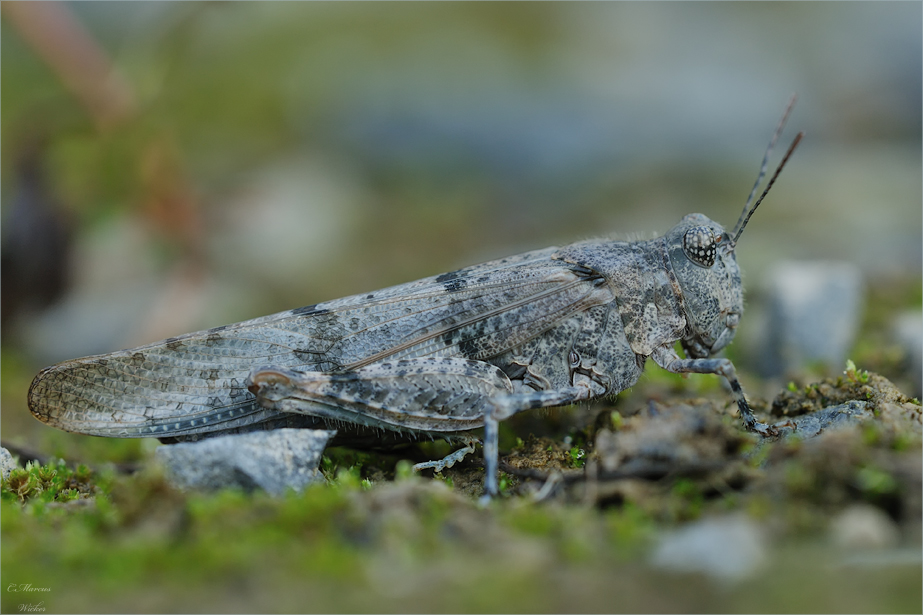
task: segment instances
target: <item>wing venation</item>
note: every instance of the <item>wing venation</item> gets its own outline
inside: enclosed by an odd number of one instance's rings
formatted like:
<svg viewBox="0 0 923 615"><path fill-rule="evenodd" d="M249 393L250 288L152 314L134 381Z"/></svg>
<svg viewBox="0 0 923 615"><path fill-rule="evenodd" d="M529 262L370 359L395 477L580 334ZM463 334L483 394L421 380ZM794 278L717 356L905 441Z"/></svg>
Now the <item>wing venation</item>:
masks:
<svg viewBox="0 0 923 615"><path fill-rule="evenodd" d="M568 265L551 259L554 247L406 284L182 336L123 351L64 362L41 371L29 389L29 408L38 419L61 429L86 434L124 437L181 436L243 430L280 418L278 412L260 407L246 387L249 371L256 365L272 365L296 370L336 373L372 364L385 358L456 357L481 360L500 354L566 320L575 313L611 299L607 290L576 274Z"/></svg>

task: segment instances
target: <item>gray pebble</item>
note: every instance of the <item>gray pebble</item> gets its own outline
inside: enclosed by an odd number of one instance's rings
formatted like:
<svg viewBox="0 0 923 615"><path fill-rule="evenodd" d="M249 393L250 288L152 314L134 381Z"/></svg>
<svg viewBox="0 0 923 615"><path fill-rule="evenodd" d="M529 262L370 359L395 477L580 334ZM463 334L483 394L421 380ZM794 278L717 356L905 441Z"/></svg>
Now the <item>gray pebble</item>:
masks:
<svg viewBox="0 0 923 615"><path fill-rule="evenodd" d="M5 448L0 447L0 473L2 473L2 478L6 479L10 474L13 469L17 469L18 467L10 452Z"/></svg>
<svg viewBox="0 0 923 615"><path fill-rule="evenodd" d="M761 368L765 376L774 377L797 371L813 363L821 362L832 368L839 368L845 361L857 334L861 314L863 285L859 269L850 262L782 262L773 267L769 274L769 288L767 324L761 355L763 360Z"/></svg>
<svg viewBox="0 0 923 615"><path fill-rule="evenodd" d="M853 425L874 417L874 413L868 408L867 402L852 400L843 404L827 407L812 413L795 417L790 420L795 425L795 429L784 427L779 429L783 436L794 435L802 439L812 438L820 434L825 430Z"/></svg>
<svg viewBox="0 0 923 615"><path fill-rule="evenodd" d="M907 365L913 380L915 389L913 394L919 398L923 392L923 313L919 310L905 312L898 317L893 327L892 334L894 338L903 350L907 359Z"/></svg>
<svg viewBox="0 0 923 615"><path fill-rule="evenodd" d="M831 525L831 538L837 546L847 549L884 549L897 547L900 537L898 527L890 517L880 509L867 504L856 504L847 508L834 519Z"/></svg>
<svg viewBox="0 0 923 615"><path fill-rule="evenodd" d="M762 529L753 521L742 515L735 515L725 517L709 518L691 523L680 529L666 534L652 553L651 563L656 567L675 572L703 573L721 582L734 582L743 580L753 575L767 559L767 545Z"/></svg>
<svg viewBox="0 0 923 615"><path fill-rule="evenodd" d="M868 403L864 401L851 400L846 403L834 406L829 406L815 412L794 417L788 419L790 424L778 423L777 427L782 438L786 439L807 440L821 435L825 432L854 425L874 418L874 412L868 408ZM768 439L761 439L756 445L745 457L751 457L755 455L766 446L771 446L774 440ZM764 459L762 464L763 468L768 461Z"/></svg>
<svg viewBox="0 0 923 615"><path fill-rule="evenodd" d="M326 443L337 432L331 431L300 429L281 429L217 437L198 442L168 445L156 448L156 457L166 467L168 478L179 488L211 490L227 487L240 487L248 491L262 489L273 495L281 495L288 489L303 490L308 484L322 480L317 468Z"/></svg>

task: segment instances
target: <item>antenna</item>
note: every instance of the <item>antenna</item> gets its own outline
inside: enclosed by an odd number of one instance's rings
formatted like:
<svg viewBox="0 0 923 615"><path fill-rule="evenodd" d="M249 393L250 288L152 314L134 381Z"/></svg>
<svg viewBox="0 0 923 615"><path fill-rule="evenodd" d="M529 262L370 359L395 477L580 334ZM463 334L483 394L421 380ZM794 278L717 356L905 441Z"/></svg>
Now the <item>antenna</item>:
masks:
<svg viewBox="0 0 923 615"><path fill-rule="evenodd" d="M741 223L739 222L739 229L737 229L732 240L732 245L736 247L736 242L746 226L750 218L760 204L766 196L784 167L795 149L800 142L804 135L804 132L799 132L796 136L772 177L760 197L749 211Z"/></svg>
<svg viewBox="0 0 923 615"><path fill-rule="evenodd" d="M774 147L787 121L789 115L797 99L797 94L793 94L786 106L782 117L772 137L764 156L759 173L739 218L731 234L734 238L738 237L745 223L745 218L749 219L748 211L751 203L766 172L769 158Z"/></svg>

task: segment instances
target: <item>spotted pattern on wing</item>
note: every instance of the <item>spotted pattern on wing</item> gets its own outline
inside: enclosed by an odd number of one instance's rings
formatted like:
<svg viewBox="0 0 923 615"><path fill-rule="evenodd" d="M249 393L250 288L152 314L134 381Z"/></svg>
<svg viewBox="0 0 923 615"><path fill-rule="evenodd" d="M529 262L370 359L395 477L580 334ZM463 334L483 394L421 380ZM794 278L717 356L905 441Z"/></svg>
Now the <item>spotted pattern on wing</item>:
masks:
<svg viewBox="0 0 923 615"><path fill-rule="evenodd" d="M254 365L269 365L325 373L344 373L386 360L421 357L460 357L481 360L498 355L558 325L577 312L612 300L609 290L574 272L568 264L550 258L557 248L548 248L468 268L463 276L457 272L298 309L178 337L133 349L70 361L43 370L33 381L29 394L29 407L36 417L53 426L80 433L120 437L175 436L239 430L277 419L280 413L260 407L243 384ZM464 278L465 285L453 283Z"/></svg>

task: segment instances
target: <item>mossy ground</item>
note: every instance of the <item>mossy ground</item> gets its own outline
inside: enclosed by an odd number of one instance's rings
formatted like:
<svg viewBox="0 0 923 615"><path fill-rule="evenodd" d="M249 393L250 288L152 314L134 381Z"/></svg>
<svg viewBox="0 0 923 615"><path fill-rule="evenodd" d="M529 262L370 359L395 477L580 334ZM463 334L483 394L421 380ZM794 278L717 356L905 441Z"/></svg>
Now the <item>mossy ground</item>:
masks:
<svg viewBox="0 0 923 615"><path fill-rule="evenodd" d="M476 502L484 470L476 455L432 478L411 475L401 454L379 456L332 449L322 465L328 482L279 498L230 490L207 494L174 490L154 466L132 474L53 462L15 471L2 484L3 584L50 588L42 594L3 592L3 612L15 612L23 604L42 602L48 612L334 612L710 611L920 611L920 562L851 568L843 563L851 554L830 544L831 519L853 503L864 502L884 510L900 530L902 548L920 548L920 430L902 429L882 418L809 441L778 442L756 451L751 437L738 431L732 416L722 415L723 402L701 400L648 408L626 418L608 406L597 407L597 420L563 438L511 436L504 455L503 496L484 508ZM715 584L695 574L670 574L648 566L646 556L662 531L689 520L740 511L767 527L774 545L771 560L758 576L735 585ZM859 373L778 395L787 404L805 404L816 394L869 397L919 415L919 408L877 375ZM676 436L672 453L632 452L629 436L642 439L656 419ZM622 434L619 471L606 471L612 454L595 445ZM560 477L556 489L542 489L551 475ZM438 453L442 445L425 445L425 454Z"/></svg>
<svg viewBox="0 0 923 615"><path fill-rule="evenodd" d="M807 375L770 393L750 396L757 413L766 421L788 420L851 400L865 401L874 418L805 441L797 437L761 444L740 429L728 396L717 377L678 378L650 368L639 386L610 402L519 415L501 426L501 496L485 507L478 504L484 471L479 452L439 474L413 475L410 463L445 456L453 446L437 440L381 454L329 448L321 465L326 482L276 498L257 492L185 493L172 488L151 461L154 443L53 434L43 450L57 457L16 470L2 484L2 612L18 612L31 603L53 612L545 612L759 611L914 612L921 611L921 406L883 376L860 367L878 367L900 382L899 364L885 351L856 356L858 363L829 378ZM760 525L767 537L769 558L756 575L738 583L722 583L698 573L669 573L650 565L650 554L665 533L701 518L740 514ZM857 504L883 511L899 535L897 541L877 550L837 545L835 520ZM5 383L18 379L15 363L4 356ZM48 592L8 591L26 585Z"/></svg>

